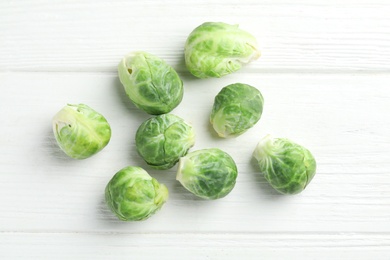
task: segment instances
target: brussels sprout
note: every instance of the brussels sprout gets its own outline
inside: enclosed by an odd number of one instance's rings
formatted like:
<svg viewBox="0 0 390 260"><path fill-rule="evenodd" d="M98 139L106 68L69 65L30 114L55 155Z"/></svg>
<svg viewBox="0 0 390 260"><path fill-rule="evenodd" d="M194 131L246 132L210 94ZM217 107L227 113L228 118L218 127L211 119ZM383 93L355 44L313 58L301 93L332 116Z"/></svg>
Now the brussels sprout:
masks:
<svg viewBox="0 0 390 260"><path fill-rule="evenodd" d="M60 148L69 156L76 159L85 159L101 151L108 143L111 137L111 129L109 124L103 116L91 108L84 104L80 104L76 105L68 104L54 116L52 122L54 135Z"/></svg>
<svg viewBox="0 0 390 260"><path fill-rule="evenodd" d="M206 22L194 29L188 37L185 46L185 61L187 69L195 76L199 78L216 77L221 77L236 71L240 69L244 63L248 63L261 57L258 49L256 39L249 33L238 28L238 25L231 25L219 22Z"/></svg>
<svg viewBox="0 0 390 260"><path fill-rule="evenodd" d="M142 123L138 129L135 136L137 150L141 157L152 167L156 169L168 169L174 166L178 162L180 157L185 155L194 144L195 140L195 134L192 126L179 117L171 114L164 114L149 119Z"/></svg>
<svg viewBox="0 0 390 260"><path fill-rule="evenodd" d="M233 137L242 134L258 122L262 114L263 106L263 98L259 90L247 84L236 83L224 87L216 96L210 117L210 121L213 127L220 137Z"/></svg>
<svg viewBox="0 0 390 260"><path fill-rule="evenodd" d="M215 148L199 150L189 153L184 157L180 158L176 179L189 191L199 197L206 199L216 199L224 197L234 188L237 176L237 167L232 157L222 150Z"/></svg>
<svg viewBox="0 0 390 260"><path fill-rule="evenodd" d="M118 71L120 80L123 85L128 96L133 103L139 108L152 115L157 115L167 113L174 109L181 102L183 95L183 83L174 69L163 60L155 56L145 52L134 52L122 59L118 66Z"/></svg>
<svg viewBox="0 0 390 260"><path fill-rule="evenodd" d="M111 210L120 220L127 221L135 221L146 220L154 214L161 208L168 198L168 189L164 184L160 184L157 180L153 178L142 168L133 166L129 166L122 169L114 175L105 188L105 196L106 202Z"/></svg>
<svg viewBox="0 0 390 260"><path fill-rule="evenodd" d="M285 194L297 194L304 190L314 176L316 171L316 162L313 156L308 149L285 138L272 138L269 134L259 142L253 154L254 157L258 162L260 168L260 172L264 173L265 178L276 191Z"/></svg>

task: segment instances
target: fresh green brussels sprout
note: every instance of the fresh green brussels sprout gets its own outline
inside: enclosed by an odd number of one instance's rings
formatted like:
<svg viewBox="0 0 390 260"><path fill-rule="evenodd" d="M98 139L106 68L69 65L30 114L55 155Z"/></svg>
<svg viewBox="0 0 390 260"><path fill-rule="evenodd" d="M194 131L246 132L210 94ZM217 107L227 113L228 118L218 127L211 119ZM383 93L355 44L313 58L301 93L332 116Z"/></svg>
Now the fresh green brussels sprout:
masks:
<svg viewBox="0 0 390 260"><path fill-rule="evenodd" d="M149 119L142 123L138 129L135 136L137 150L141 157L152 167L156 169L168 169L174 166L179 161L180 157L184 156L194 144L195 140L195 134L192 126L179 117L172 114L164 114Z"/></svg>
<svg viewBox="0 0 390 260"><path fill-rule="evenodd" d="M253 154L254 157L258 162L259 167L265 178L276 191L285 194L296 194L302 192L307 186L315 175L316 169L316 163L315 159L309 150L300 145L293 142L285 138L272 138L269 134L259 142Z"/></svg>
<svg viewBox="0 0 390 260"><path fill-rule="evenodd" d="M219 92L215 98L214 103L210 117L210 121L213 127L220 137L234 137L242 134L258 122L262 114L263 108L263 97L258 89L249 85L240 83L235 83L225 87Z"/></svg>
<svg viewBox="0 0 390 260"><path fill-rule="evenodd" d="M147 219L160 210L168 198L168 189L164 184L160 184L156 179L151 177L144 169L134 166L129 166L118 171L108 183L105 189L105 200L111 210L120 220L127 221L138 221Z"/></svg>
<svg viewBox="0 0 390 260"><path fill-rule="evenodd" d="M179 105L183 96L183 83L174 69L163 60L151 54L144 52L134 52L123 58L118 67L119 78L124 87L127 94L131 101L139 108L150 114L155 115L164 114L169 112Z"/></svg>
<svg viewBox="0 0 390 260"><path fill-rule="evenodd" d="M217 148L212 148L208 149L199 150L189 153L180 159L176 179L189 191L199 197L206 199L216 199L224 197L234 188L237 176L237 167L232 157L225 152Z"/></svg>
<svg viewBox="0 0 390 260"><path fill-rule="evenodd" d="M206 22L194 29L189 35L185 44L185 61L187 69L195 76L199 78L217 77L218 78L239 70L243 64L248 63L259 58L260 54L255 37L249 33L238 28L238 25L232 25L220 22Z"/></svg>
<svg viewBox="0 0 390 260"><path fill-rule="evenodd" d="M109 124L103 116L85 104L68 104L54 116L52 122L54 135L59 146L67 155L75 159L85 159L99 152L109 143L111 136L111 129Z"/></svg>

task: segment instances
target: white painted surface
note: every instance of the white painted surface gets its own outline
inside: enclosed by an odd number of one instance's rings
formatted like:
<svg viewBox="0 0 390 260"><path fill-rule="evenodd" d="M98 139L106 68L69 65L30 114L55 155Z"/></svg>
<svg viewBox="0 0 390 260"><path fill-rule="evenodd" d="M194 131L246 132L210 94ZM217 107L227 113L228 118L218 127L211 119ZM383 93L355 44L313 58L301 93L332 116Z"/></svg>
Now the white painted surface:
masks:
<svg viewBox="0 0 390 260"><path fill-rule="evenodd" d="M296 259L390 259L390 36L390 4L386 1L294 1L196 1L54 1L0 1L0 109L2 116L0 138L0 258L73 259L154 259ZM116 65L124 54L134 50L147 50L163 58L178 70L185 84L184 101L172 112L192 122L196 130L197 141L193 150L208 147L219 147L230 153L237 162L239 173L237 185L228 197L215 201L206 201L194 198L175 181L175 168L163 172L149 169L134 150L134 135L139 124L149 116L134 107L127 98L115 72ZM196 26L205 21L222 21L239 24L257 37L262 45L263 56L239 72L220 79L199 80L189 75L183 66L182 49L187 35ZM273 191L257 172L251 154L259 139L268 133L288 137L306 146L316 155L319 171L306 191L296 196L282 196ZM162 210L148 221L136 223L121 223L108 211L103 201L104 187L115 172L126 165L141 165L170 189L170 198ZM98 155L83 161L70 160L57 148L51 132L51 118L65 103L87 103L105 115L112 127L113 133L111 143ZM259 123L242 136L227 140L217 138L208 124L208 117L214 97L222 87L233 82L244 82L258 87L265 99L264 113Z"/></svg>

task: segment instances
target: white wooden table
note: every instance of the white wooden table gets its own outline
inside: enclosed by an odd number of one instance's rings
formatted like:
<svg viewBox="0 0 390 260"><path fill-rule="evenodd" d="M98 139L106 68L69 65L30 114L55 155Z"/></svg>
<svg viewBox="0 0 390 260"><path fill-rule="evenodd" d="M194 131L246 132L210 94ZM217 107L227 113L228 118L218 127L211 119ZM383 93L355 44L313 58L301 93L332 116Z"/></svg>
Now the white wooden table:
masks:
<svg viewBox="0 0 390 260"><path fill-rule="evenodd" d="M390 2L377 0L329 1L220 0L114 1L13 1L1 0L0 5L0 109L1 113L0 150L0 259L344 259L390 259ZM195 149L218 147L230 153L236 161L239 171L236 187L227 197L214 201L197 200L175 180L176 167L166 171L151 170L139 157L134 148L134 137L137 127L150 116L134 107L126 96L117 76L116 65L125 54L137 50L148 51L164 59L178 71L184 82L185 92L183 102L172 112L193 123L197 136ZM221 21L236 24L255 35L262 48L262 57L238 72L220 79L197 80L186 71L183 61L183 48L187 35L197 26L206 21ZM268 133L291 138L309 148L316 157L318 165L317 175L305 191L295 196L283 196L274 192L258 172L251 155L258 141ZM145 222L120 222L108 210L103 199L105 185L116 171L127 165L140 165L170 189L170 199L160 212ZM80 161L69 159L57 147L51 129L51 118L65 103L86 103L106 116L113 130L111 142L101 153L89 159ZM215 137L207 121L214 97L224 85L241 81L256 86L263 94L265 101L264 113L259 123L242 136L226 140Z"/></svg>

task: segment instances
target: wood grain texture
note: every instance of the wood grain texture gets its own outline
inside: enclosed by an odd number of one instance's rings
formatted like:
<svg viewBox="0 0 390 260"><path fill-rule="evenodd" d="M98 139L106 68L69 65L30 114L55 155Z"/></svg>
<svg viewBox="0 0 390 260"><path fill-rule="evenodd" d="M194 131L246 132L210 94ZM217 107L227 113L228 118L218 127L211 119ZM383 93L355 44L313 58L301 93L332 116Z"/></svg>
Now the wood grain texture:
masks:
<svg viewBox="0 0 390 260"><path fill-rule="evenodd" d="M0 111L2 116L0 134L0 259L57 259L260 259L390 259L390 45L390 3L386 1L308 1L263 0L165 1L64 1L0 1ZM218 147L232 155L238 165L239 175L235 189L222 200L206 201L195 198L175 180L176 167L166 171L151 170L135 151L134 135L139 125L150 116L139 110L129 101L117 77L116 66L123 55L132 50L145 50L160 56L177 69L184 82L185 92L183 102L172 112L193 124L197 135L194 149ZM197 80L185 70L183 60L183 44L191 30L204 21L222 21L238 24L258 37L262 50L262 57L239 72L220 79ZM312 182L303 193L295 196L283 196L276 193L258 172L252 153L258 141L267 134L288 137L310 149L317 159L318 171ZM169 188L170 198L161 211L146 222L127 223L117 220L107 208L103 199L104 187L116 171L127 165L140 165ZM96 156L80 161L68 158L56 145L51 128L51 118L67 103L86 103L104 115L112 126L112 138L108 146ZM214 98L222 87L235 82L243 82L257 87L266 99L261 121L246 133L234 139L221 139L216 136L208 120Z"/></svg>
<svg viewBox="0 0 390 260"><path fill-rule="evenodd" d="M256 0L236 1L181 1L177 0L159 1L55 1L41 0L39 1L1 1L0 6L0 70L21 71L114 71L119 60L130 51L145 50L162 57L179 70L183 70L183 50L186 37L197 26L206 21L222 21L234 24L239 24L258 38L263 54L259 61L248 66L252 71L292 71L303 70L338 71L353 70L390 71L390 47L388 43L390 39L390 3L385 1L305 1L298 1L295 5L288 1L260 1Z"/></svg>
<svg viewBox="0 0 390 260"><path fill-rule="evenodd" d="M92 256L96 259L171 259L180 256L190 260L205 259L257 259L261 258L282 260L291 258L299 259L363 259L365 255L376 260L388 259L388 248L390 244L390 235L348 233L344 234L227 234L182 234L178 233L168 234L155 234L81 233L76 234L58 233L30 233L26 234L12 233L0 238L0 255L7 259L12 258L24 257L28 254L29 259L50 259L52 255L57 259L88 259ZM24 249L28 247L28 252Z"/></svg>

